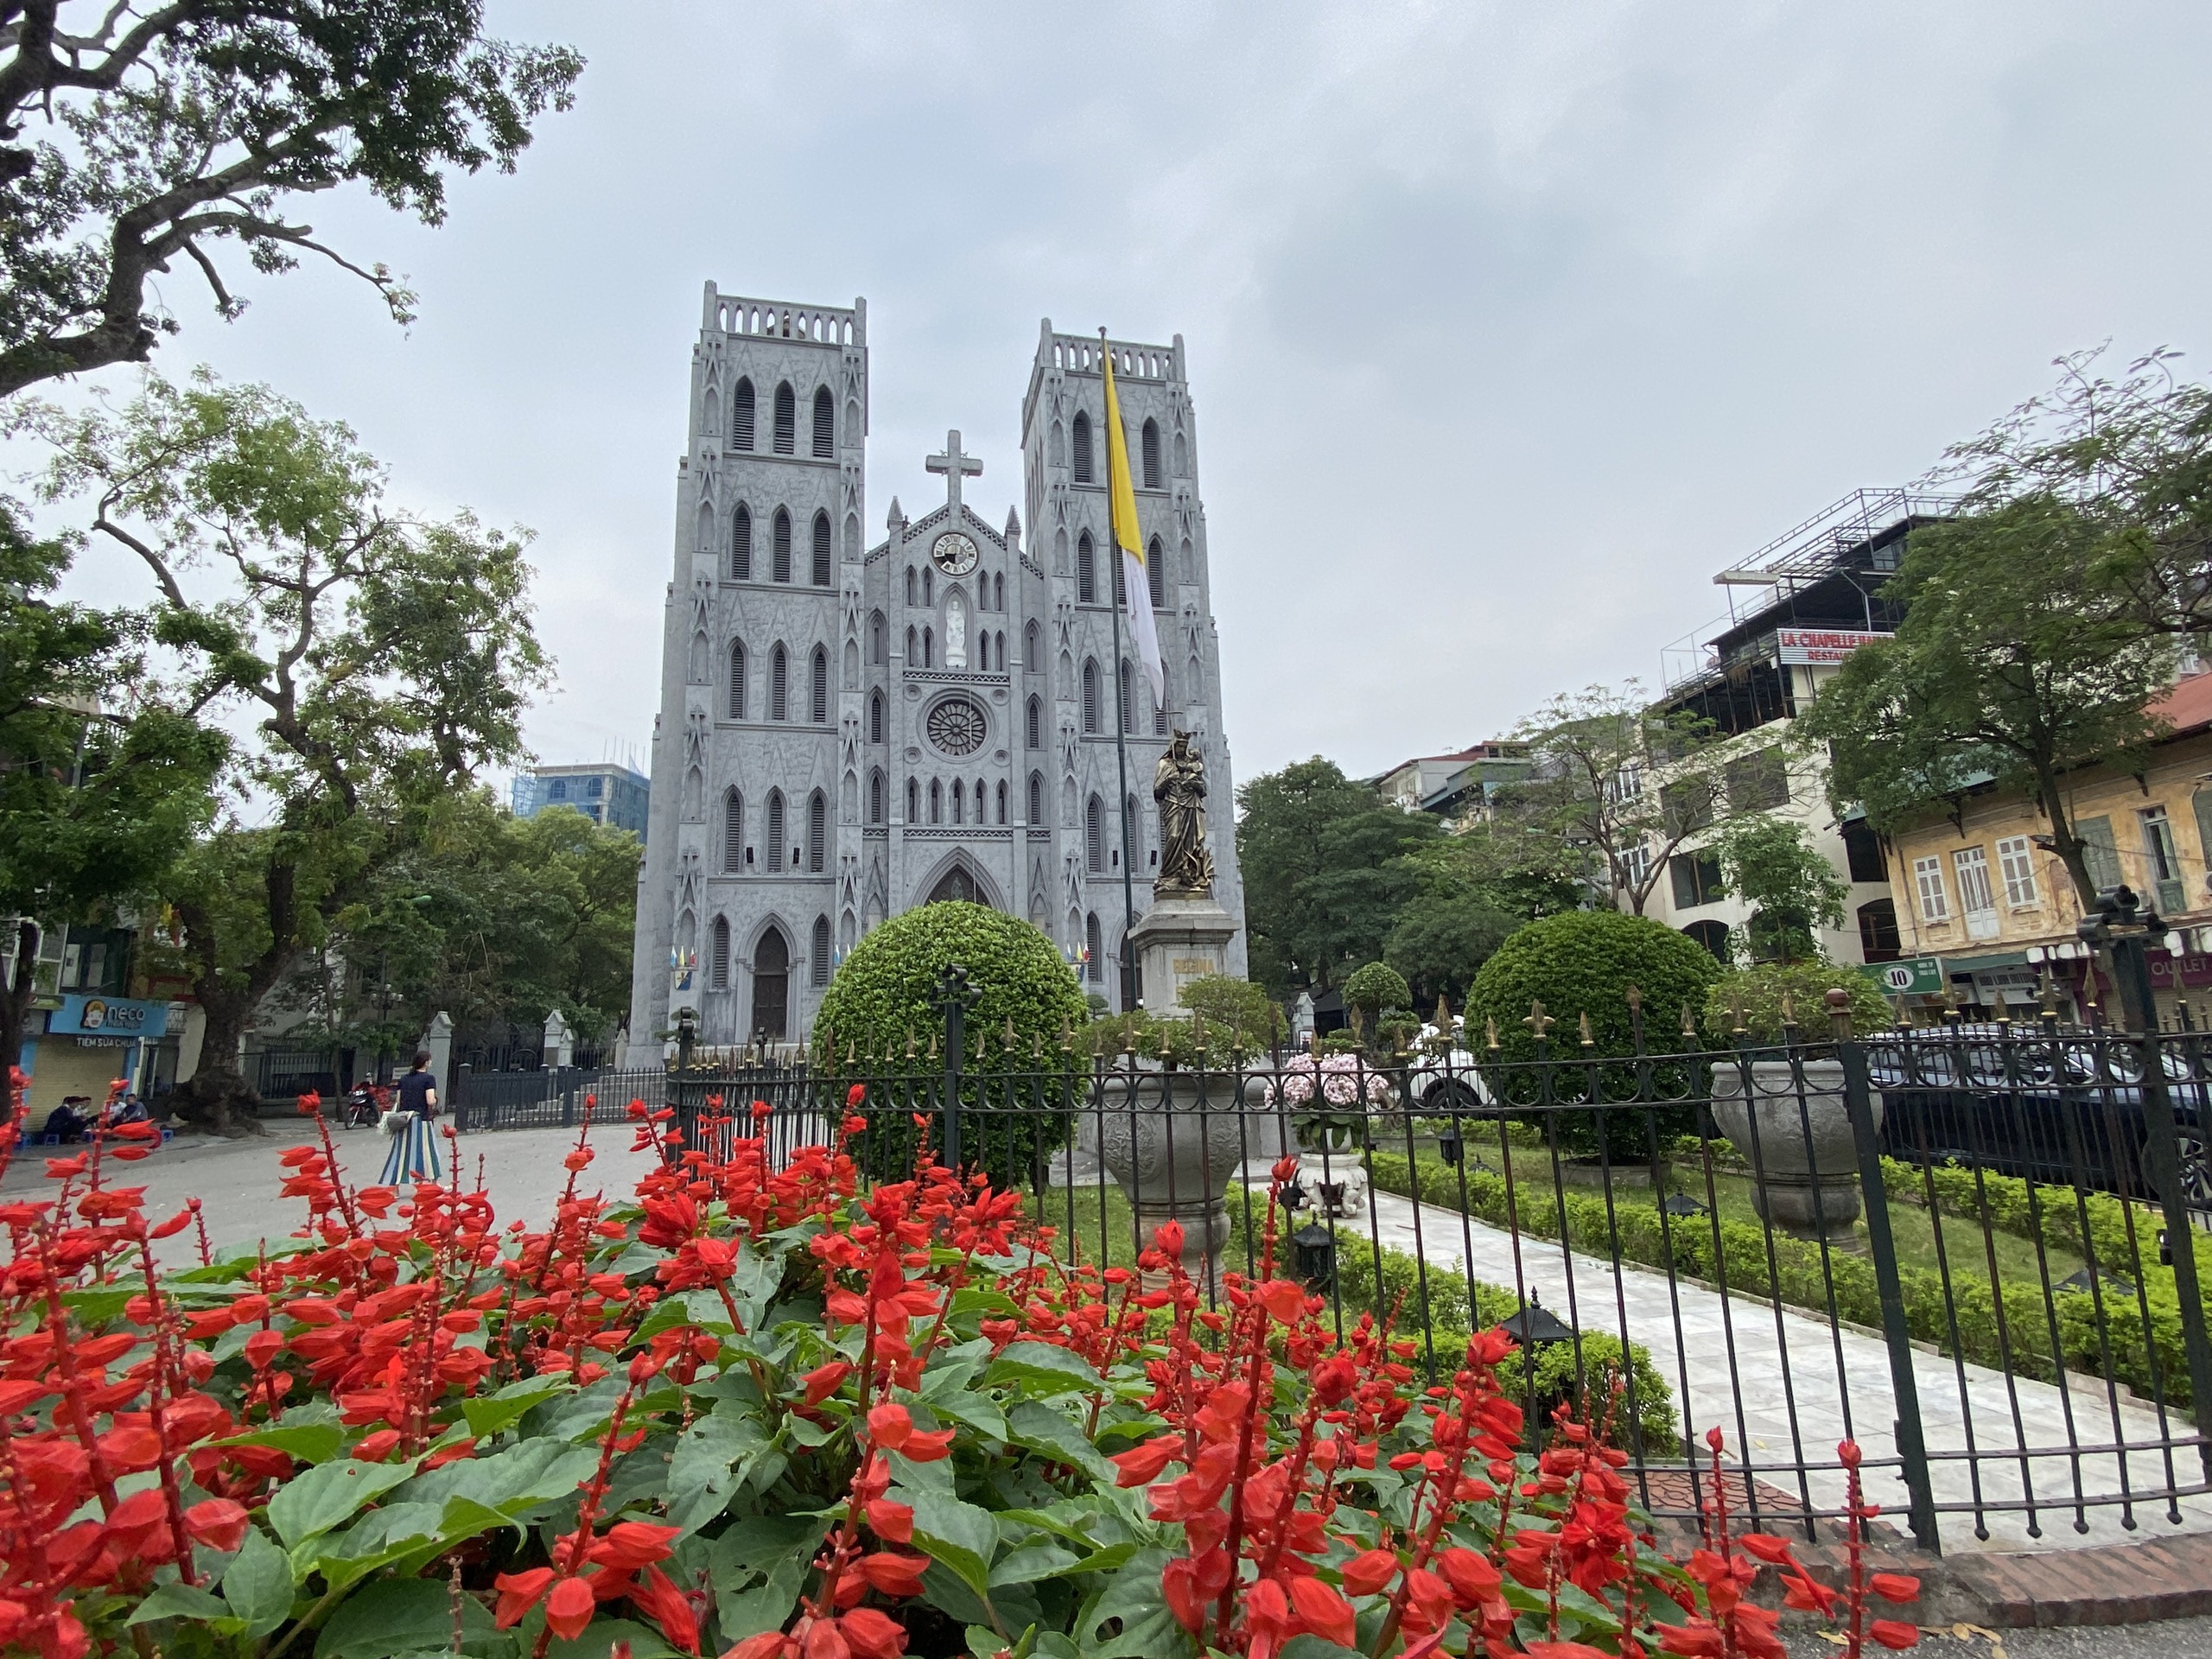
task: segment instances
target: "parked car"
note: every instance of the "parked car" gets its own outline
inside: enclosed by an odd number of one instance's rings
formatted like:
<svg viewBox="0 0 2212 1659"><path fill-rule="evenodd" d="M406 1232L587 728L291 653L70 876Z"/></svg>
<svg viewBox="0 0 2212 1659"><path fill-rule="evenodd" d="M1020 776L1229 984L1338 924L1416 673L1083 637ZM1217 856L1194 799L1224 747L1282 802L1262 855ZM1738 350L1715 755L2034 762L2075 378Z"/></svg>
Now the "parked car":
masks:
<svg viewBox="0 0 2212 1659"><path fill-rule="evenodd" d="M1462 1046L1463 1020L1454 1015L1450 1049L1440 1056L1434 1052L1440 1027L1425 1023L1415 1051L1419 1056L1408 1068L1408 1083L1417 1113L1432 1116L1495 1111L1495 1101L1477 1070L1475 1056Z"/></svg>
<svg viewBox="0 0 2212 1659"><path fill-rule="evenodd" d="M1885 1099L1884 1149L1907 1161L1949 1160L2036 1180L2145 1198L2159 1196L2147 1142L2141 1050L2136 1039L2078 1028L2046 1034L2038 1028L1987 1024L1885 1033L1867 1042L1871 1081ZM2208 1158L2208 1127L2212 1127L2212 1058L2201 1035L2185 1034L2161 1040L2158 1056L2177 1124L2176 1143L2183 1198L2192 1209L2212 1211L2212 1158Z"/></svg>

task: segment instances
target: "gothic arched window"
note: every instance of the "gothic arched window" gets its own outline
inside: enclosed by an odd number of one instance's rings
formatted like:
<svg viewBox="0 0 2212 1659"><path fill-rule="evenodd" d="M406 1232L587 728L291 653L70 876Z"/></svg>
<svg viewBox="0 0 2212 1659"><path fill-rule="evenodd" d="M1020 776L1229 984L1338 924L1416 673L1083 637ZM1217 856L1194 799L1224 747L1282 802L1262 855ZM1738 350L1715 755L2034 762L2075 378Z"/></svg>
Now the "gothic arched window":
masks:
<svg viewBox="0 0 2212 1659"><path fill-rule="evenodd" d="M1002 573L993 576L993 609L1002 612L1005 608L1004 584Z"/></svg>
<svg viewBox="0 0 2212 1659"><path fill-rule="evenodd" d="M791 580L792 535L791 516L787 510L779 506L774 513L772 524L772 575L773 582L788 584Z"/></svg>
<svg viewBox="0 0 2212 1659"><path fill-rule="evenodd" d="M728 697L728 717L734 720L745 718L747 697L747 654L742 642L734 642L730 650Z"/></svg>
<svg viewBox="0 0 2212 1659"><path fill-rule="evenodd" d="M730 448L736 451L749 452L755 448L755 396L753 385L748 378L740 378L731 400Z"/></svg>
<svg viewBox="0 0 2212 1659"><path fill-rule="evenodd" d="M1025 723L1025 747L1032 750L1041 748L1041 699L1033 696L1027 702Z"/></svg>
<svg viewBox="0 0 2212 1659"><path fill-rule="evenodd" d="M1124 658L1119 666L1118 695L1121 730L1124 734L1135 732L1134 687L1130 662Z"/></svg>
<svg viewBox="0 0 2212 1659"><path fill-rule="evenodd" d="M911 625L906 628L905 657L906 664L910 669L918 664L918 639L917 630Z"/></svg>
<svg viewBox="0 0 2212 1659"><path fill-rule="evenodd" d="M812 454L815 458L826 459L832 458L835 447L835 419L834 399L827 386L818 387L813 399L812 419Z"/></svg>
<svg viewBox="0 0 2212 1659"><path fill-rule="evenodd" d="M883 772L879 769L871 771L869 790L868 823L880 826L885 820L885 778Z"/></svg>
<svg viewBox="0 0 2212 1659"><path fill-rule="evenodd" d="M780 873L785 867L785 801L780 791L772 791L768 798L766 831L766 868Z"/></svg>
<svg viewBox="0 0 2212 1659"><path fill-rule="evenodd" d="M1141 430L1142 486L1150 490L1161 488L1160 446L1160 433L1156 420L1147 417Z"/></svg>
<svg viewBox="0 0 2212 1659"><path fill-rule="evenodd" d="M1085 917L1086 979L1094 983L1103 982L1104 974L1101 927L1097 915L1093 912Z"/></svg>
<svg viewBox="0 0 2212 1659"><path fill-rule="evenodd" d="M933 605L933 567L925 565L922 569L922 604L926 607Z"/></svg>
<svg viewBox="0 0 2212 1659"><path fill-rule="evenodd" d="M831 970L831 938L830 924L826 915L818 916L813 926L810 945L810 976L811 984L816 987L824 986L829 982Z"/></svg>
<svg viewBox="0 0 2212 1659"><path fill-rule="evenodd" d="M1082 726L1084 734L1096 734L1100 729L1098 668L1095 659L1086 658L1083 666L1081 692Z"/></svg>
<svg viewBox="0 0 2212 1659"><path fill-rule="evenodd" d="M885 704L880 690L870 694L868 741L872 744L880 744L884 741L885 714Z"/></svg>
<svg viewBox="0 0 2212 1659"><path fill-rule="evenodd" d="M1094 544L1090 535L1086 530L1078 538L1077 559L1077 598L1079 604L1094 604L1096 599L1096 560Z"/></svg>
<svg viewBox="0 0 2212 1659"><path fill-rule="evenodd" d="M828 721L830 683L827 652L823 647L817 645L813 652L810 664L810 717L814 723L823 724Z"/></svg>
<svg viewBox="0 0 2212 1659"><path fill-rule="evenodd" d="M1025 648L1025 671L1032 673L1039 671L1042 657L1039 647L1040 635L1038 624L1033 620L1026 626L1024 632Z"/></svg>
<svg viewBox="0 0 2212 1659"><path fill-rule="evenodd" d="M1055 418L1049 429L1048 464L1056 467L1065 464L1065 444L1064 429L1061 423Z"/></svg>
<svg viewBox="0 0 2212 1659"><path fill-rule="evenodd" d="M869 651L868 660L871 665L882 665L887 662L887 620L880 610L871 612L869 626Z"/></svg>
<svg viewBox="0 0 2212 1659"><path fill-rule="evenodd" d="M1027 823L1033 827L1042 825L1043 778L1040 772L1033 772L1029 775L1027 798Z"/></svg>
<svg viewBox="0 0 2212 1659"><path fill-rule="evenodd" d="M1072 431L1073 480L1077 483L1087 484L1094 482L1091 427L1087 412L1078 411L1074 417Z"/></svg>
<svg viewBox="0 0 2212 1659"><path fill-rule="evenodd" d="M726 918L717 917L713 923L710 933L709 982L714 988L727 988L730 983L730 928Z"/></svg>
<svg viewBox="0 0 2212 1659"><path fill-rule="evenodd" d="M1095 874L1105 874L1107 868L1106 833L1103 799L1094 793L1088 798L1085 810L1085 844L1086 863L1089 872Z"/></svg>
<svg viewBox="0 0 2212 1659"><path fill-rule="evenodd" d="M724 808L722 870L724 874L741 874L742 869L743 821L743 798L734 788L726 791Z"/></svg>
<svg viewBox="0 0 2212 1659"><path fill-rule="evenodd" d="M790 455L795 454L795 395L789 382L779 384L774 397L772 448L775 454Z"/></svg>
<svg viewBox="0 0 2212 1659"><path fill-rule="evenodd" d="M923 666L926 669L933 669L935 665L934 654L934 639L933 629L925 626L923 631Z"/></svg>
<svg viewBox="0 0 2212 1659"><path fill-rule="evenodd" d="M933 825L943 822L943 796L941 782L932 779L929 787L929 822Z"/></svg>
<svg viewBox="0 0 2212 1659"><path fill-rule="evenodd" d="M781 721L789 720L788 688L788 661L785 647L779 643L774 648L772 655L768 716L771 721Z"/></svg>
<svg viewBox="0 0 2212 1659"><path fill-rule="evenodd" d="M1147 551L1147 575L1151 605L1156 611L1165 607L1166 579L1166 555L1161 538L1156 536L1152 538Z"/></svg>
<svg viewBox="0 0 2212 1659"><path fill-rule="evenodd" d="M957 779L953 782L950 792L951 821L956 826L964 823L964 807L965 793L963 782Z"/></svg>
<svg viewBox="0 0 2212 1659"><path fill-rule="evenodd" d="M906 784L906 823L914 823L919 822L919 804L918 787L917 780L910 776Z"/></svg>
<svg viewBox="0 0 2212 1659"><path fill-rule="evenodd" d="M752 555L752 518L748 506L741 501L736 507L732 521L728 575L731 580L750 580Z"/></svg>
<svg viewBox="0 0 2212 1659"><path fill-rule="evenodd" d="M905 575L905 603L911 607L916 603L916 573L912 566L908 566Z"/></svg>
<svg viewBox="0 0 2212 1659"><path fill-rule="evenodd" d="M1007 803L1006 781L1001 779L995 784L995 821L997 825L1005 826L1007 823Z"/></svg>
<svg viewBox="0 0 2212 1659"><path fill-rule="evenodd" d="M1125 573L1126 557L1117 546L1109 545L1108 551L1108 561L1112 572L1113 603L1117 610L1127 610L1127 598Z"/></svg>
<svg viewBox="0 0 2212 1659"><path fill-rule="evenodd" d="M816 587L829 587L831 582L832 547L833 535L830 520L826 512L817 511L812 521L810 581Z"/></svg>
<svg viewBox="0 0 2212 1659"><path fill-rule="evenodd" d="M810 874L823 874L826 868L826 798L822 791L817 790L809 797L808 808L806 850L807 869Z"/></svg>

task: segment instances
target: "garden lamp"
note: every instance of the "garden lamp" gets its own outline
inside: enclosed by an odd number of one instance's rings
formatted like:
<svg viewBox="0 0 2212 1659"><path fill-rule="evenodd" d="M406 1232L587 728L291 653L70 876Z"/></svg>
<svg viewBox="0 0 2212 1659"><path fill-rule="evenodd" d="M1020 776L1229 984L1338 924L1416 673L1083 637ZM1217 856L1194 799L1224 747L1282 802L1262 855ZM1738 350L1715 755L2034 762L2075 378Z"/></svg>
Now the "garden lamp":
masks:
<svg viewBox="0 0 2212 1659"><path fill-rule="evenodd" d="M1685 1219L1707 1214L1705 1206L1687 1193L1678 1192L1671 1194L1666 1198L1662 1206L1666 1213L1674 1217Z"/></svg>
<svg viewBox="0 0 2212 1659"><path fill-rule="evenodd" d="M1576 1333L1573 1327L1560 1320L1541 1306L1539 1298L1533 1292L1528 1303L1514 1315L1502 1322L1502 1328L1524 1348L1573 1340Z"/></svg>
<svg viewBox="0 0 2212 1659"><path fill-rule="evenodd" d="M1295 1268L1300 1279L1315 1290L1325 1290L1333 1283L1336 1247L1332 1231L1316 1220L1309 1222L1292 1236Z"/></svg>
<svg viewBox="0 0 2212 1659"><path fill-rule="evenodd" d="M1447 1165L1457 1166L1461 1160L1463 1147L1462 1137L1455 1122L1437 1136L1437 1143L1439 1153Z"/></svg>

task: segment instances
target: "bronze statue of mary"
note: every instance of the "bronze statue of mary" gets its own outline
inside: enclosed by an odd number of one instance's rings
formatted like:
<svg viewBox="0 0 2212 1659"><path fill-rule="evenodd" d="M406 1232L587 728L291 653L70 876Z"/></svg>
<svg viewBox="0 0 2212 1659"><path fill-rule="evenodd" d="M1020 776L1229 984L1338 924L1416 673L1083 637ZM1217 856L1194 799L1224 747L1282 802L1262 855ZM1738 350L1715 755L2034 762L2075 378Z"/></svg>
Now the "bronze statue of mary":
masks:
<svg viewBox="0 0 2212 1659"><path fill-rule="evenodd" d="M1203 760L1192 746L1190 734L1178 729L1156 766L1154 791L1159 809L1160 844L1160 864L1154 884L1154 895L1164 898L1211 898L1214 876L1213 861L1206 840L1205 806L1206 788Z"/></svg>

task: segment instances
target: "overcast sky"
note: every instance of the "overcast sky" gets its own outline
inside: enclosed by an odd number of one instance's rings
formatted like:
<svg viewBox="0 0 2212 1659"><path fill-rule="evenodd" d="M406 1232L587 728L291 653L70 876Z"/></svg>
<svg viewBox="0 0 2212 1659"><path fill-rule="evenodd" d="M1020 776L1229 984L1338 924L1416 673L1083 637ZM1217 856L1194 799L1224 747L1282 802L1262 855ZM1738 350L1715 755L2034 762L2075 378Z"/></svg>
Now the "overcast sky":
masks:
<svg viewBox="0 0 2212 1659"><path fill-rule="evenodd" d="M1240 779L1320 752L1358 773L1501 733L1554 692L1659 673L1662 647L1709 622L1726 601L1709 577L1854 486L1902 481L2050 378L2053 355L2113 338L2117 355L2169 344L2206 372L2212 10L2200 3L1649 3L1109 5L495 3L494 32L575 44L589 58L574 113L545 119L517 175L460 182L446 226L429 231L358 197L315 201L308 217L354 258L388 261L420 290L422 320L403 333L359 283L327 271L234 279L251 308L226 326L182 270L164 289L185 330L157 362L266 380L359 430L412 505L534 528L541 625L562 678L528 728L546 761L644 752L652 728L689 366L705 279L730 292L870 308L869 537L896 493L916 515L943 496L921 460L956 425L987 468L967 494L995 523L1020 498L1017 415L1039 322L1188 345L1225 682L1224 717Z"/></svg>

